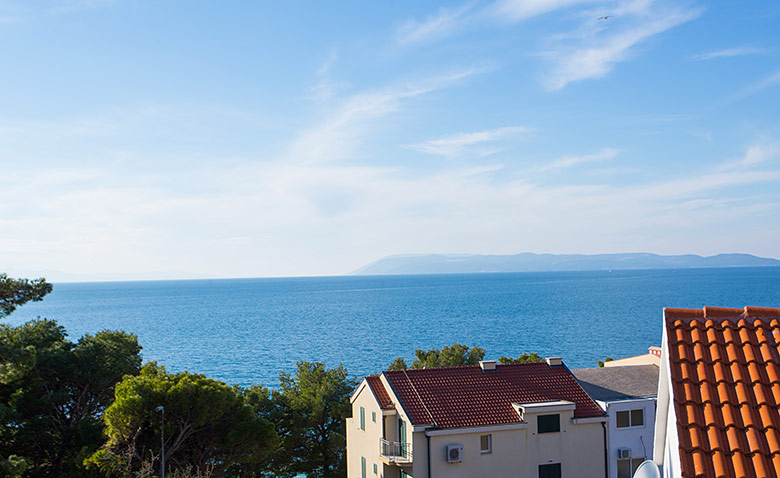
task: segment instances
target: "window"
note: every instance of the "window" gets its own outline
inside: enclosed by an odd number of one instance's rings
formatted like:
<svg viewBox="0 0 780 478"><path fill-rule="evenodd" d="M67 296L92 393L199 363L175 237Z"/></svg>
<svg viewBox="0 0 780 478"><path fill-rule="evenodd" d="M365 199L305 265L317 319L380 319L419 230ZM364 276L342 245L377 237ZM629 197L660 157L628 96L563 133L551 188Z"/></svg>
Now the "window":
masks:
<svg viewBox="0 0 780 478"><path fill-rule="evenodd" d="M374 411L372 411L372 420L375 424L376 420L376 412Z"/></svg>
<svg viewBox="0 0 780 478"><path fill-rule="evenodd" d="M616 424L617 428L640 427L644 425L643 412L645 411L642 409L634 409L636 410L624 411L620 411L616 412Z"/></svg>
<svg viewBox="0 0 780 478"><path fill-rule="evenodd" d="M365 478L367 477L366 470L366 461L365 457L361 457L361 478Z"/></svg>
<svg viewBox="0 0 780 478"><path fill-rule="evenodd" d="M555 464L551 464L539 465L538 470L539 470L538 474L539 478L561 478L561 466L560 462Z"/></svg>
<svg viewBox="0 0 780 478"><path fill-rule="evenodd" d="M401 470L400 473L400 478L409 478L409 475L403 470Z"/></svg>
<svg viewBox="0 0 780 478"><path fill-rule="evenodd" d="M360 407L360 428L361 430L365 430L365 409L364 407Z"/></svg>
<svg viewBox="0 0 780 478"><path fill-rule="evenodd" d="M537 423L538 433L543 433L560 432L560 421L559 414L553 414L551 415L539 415L537 419Z"/></svg>
<svg viewBox="0 0 780 478"><path fill-rule="evenodd" d="M492 434L482 435L480 438L480 449L482 454L488 454L492 452Z"/></svg>
<svg viewBox="0 0 780 478"><path fill-rule="evenodd" d="M377 464L373 464L373 473L376 475L378 472L377 468Z"/></svg>
<svg viewBox="0 0 780 478"><path fill-rule="evenodd" d="M618 478L631 478L634 474L639 466L645 459L643 458L634 458L630 459L617 459L617 466Z"/></svg>
<svg viewBox="0 0 780 478"><path fill-rule="evenodd" d="M643 414L643 409L637 409L631 411L631 426L642 426L644 425Z"/></svg>

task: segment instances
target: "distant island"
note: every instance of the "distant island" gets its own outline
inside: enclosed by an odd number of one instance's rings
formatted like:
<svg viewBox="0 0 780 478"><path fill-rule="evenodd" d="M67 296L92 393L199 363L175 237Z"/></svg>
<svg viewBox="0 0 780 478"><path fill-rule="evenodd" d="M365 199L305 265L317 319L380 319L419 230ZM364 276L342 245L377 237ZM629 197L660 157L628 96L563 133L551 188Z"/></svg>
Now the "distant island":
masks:
<svg viewBox="0 0 780 478"><path fill-rule="evenodd" d="M443 254L415 255L397 255L386 257L353 271L350 275L413 274L519 272L616 270L645 269L671 269L773 266L780 266L780 260L760 257L748 254L720 254L706 257L692 254L678 255L663 255L648 253L624 253L587 255L581 254L547 254L521 253L513 255Z"/></svg>

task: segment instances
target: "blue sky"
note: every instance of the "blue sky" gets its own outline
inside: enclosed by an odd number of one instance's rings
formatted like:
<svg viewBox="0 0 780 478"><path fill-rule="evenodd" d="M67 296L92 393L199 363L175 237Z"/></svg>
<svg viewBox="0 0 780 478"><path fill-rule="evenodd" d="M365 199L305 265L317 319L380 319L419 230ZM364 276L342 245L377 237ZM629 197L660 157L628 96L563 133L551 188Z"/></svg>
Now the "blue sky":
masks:
<svg viewBox="0 0 780 478"><path fill-rule="evenodd" d="M775 1L509 0L450 2L224 2L116 0L0 1L0 168L0 266L11 275L59 280L89 280L283 276L343 274L386 255L416 253L600 253L613 252L698 253L743 252L780 258L780 3Z"/></svg>

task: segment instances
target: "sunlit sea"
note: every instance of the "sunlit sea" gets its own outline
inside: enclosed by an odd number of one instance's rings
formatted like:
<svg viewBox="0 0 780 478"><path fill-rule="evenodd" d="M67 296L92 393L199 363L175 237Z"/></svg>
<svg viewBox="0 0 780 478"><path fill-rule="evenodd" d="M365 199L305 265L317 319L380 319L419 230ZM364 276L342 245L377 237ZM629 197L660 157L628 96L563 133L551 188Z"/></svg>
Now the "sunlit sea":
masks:
<svg viewBox="0 0 780 478"><path fill-rule="evenodd" d="M41 302L26 305L5 320L15 325L40 316L54 319L65 326L72 340L105 329L122 329L137 334L145 360L156 360L172 371L190 370L230 383L277 386L280 371L292 371L297 360L320 361L331 367L344 364L352 375L360 376L381 371L398 355L411 360L417 348L439 347L457 342L484 347L488 359L531 352L546 356L561 356L570 368L590 367L607 356L617 358L645 353L649 345L660 345L663 307L741 306L780 306L780 267L751 268L479 274L384 276L74 283L55 284L54 291Z"/></svg>

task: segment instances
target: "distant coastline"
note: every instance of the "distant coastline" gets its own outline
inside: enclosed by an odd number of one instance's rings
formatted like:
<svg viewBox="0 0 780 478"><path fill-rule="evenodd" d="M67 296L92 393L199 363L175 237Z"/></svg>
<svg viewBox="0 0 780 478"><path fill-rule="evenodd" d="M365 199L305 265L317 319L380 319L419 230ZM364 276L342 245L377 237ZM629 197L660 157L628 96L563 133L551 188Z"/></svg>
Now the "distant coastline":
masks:
<svg viewBox="0 0 780 478"><path fill-rule="evenodd" d="M354 271L349 275L435 274L514 272L546 272L650 269L672 269L780 266L780 260L739 253L702 256L693 254L677 255L664 255L648 253L623 253L586 255L582 254L549 254L521 253L513 255L445 254L399 255L385 257Z"/></svg>

